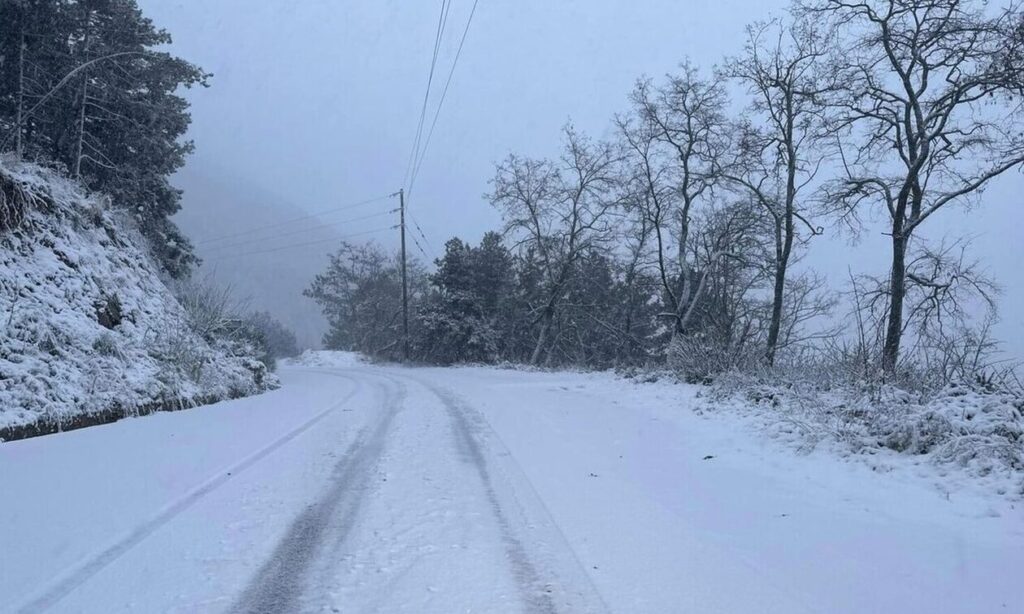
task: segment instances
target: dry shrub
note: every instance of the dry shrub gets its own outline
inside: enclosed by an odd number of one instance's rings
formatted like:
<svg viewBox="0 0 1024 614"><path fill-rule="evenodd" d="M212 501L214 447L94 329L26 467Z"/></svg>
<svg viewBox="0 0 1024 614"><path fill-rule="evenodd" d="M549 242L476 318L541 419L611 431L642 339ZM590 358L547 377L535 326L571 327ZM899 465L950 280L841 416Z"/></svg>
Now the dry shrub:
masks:
<svg viewBox="0 0 1024 614"><path fill-rule="evenodd" d="M18 228L23 223L30 200L27 190L20 184L5 174L0 173L0 231Z"/></svg>
<svg viewBox="0 0 1024 614"><path fill-rule="evenodd" d="M43 185L36 181L37 177L31 174L19 175L17 171L13 172L6 168L0 167L0 231L17 229L25 223L31 210L52 211L54 207L54 201L47 186Z"/></svg>

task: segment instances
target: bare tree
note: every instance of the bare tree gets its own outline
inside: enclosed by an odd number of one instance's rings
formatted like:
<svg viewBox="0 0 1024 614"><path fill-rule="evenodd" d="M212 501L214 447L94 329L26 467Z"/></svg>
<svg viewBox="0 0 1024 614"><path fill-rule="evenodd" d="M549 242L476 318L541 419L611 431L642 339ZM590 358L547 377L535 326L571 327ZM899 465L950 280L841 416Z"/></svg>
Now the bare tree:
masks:
<svg viewBox="0 0 1024 614"><path fill-rule="evenodd" d="M999 288L987 275L983 267L976 261L968 259L966 241L942 242L935 246L922 242L908 255L906 275L905 312L902 322L902 333L914 332L917 346L928 345L938 339L947 340L967 329L973 314L984 312L994 317ZM867 318L876 324L878 330L884 330L884 326L877 326L890 320L889 281L862 274L858 282L863 298L863 306ZM932 358L925 354L924 360Z"/></svg>
<svg viewBox="0 0 1024 614"><path fill-rule="evenodd" d="M671 363L689 378L698 379L738 366L749 366L752 347L759 347L764 338L770 303L765 300L765 287L771 278L768 265L770 247L766 239L766 221L751 197L706 207L694 220L687 259L695 264L696 292L702 300L692 302L684 316L688 334L674 338L669 347Z"/></svg>
<svg viewBox="0 0 1024 614"><path fill-rule="evenodd" d="M173 290L193 331L208 341L218 336L230 336L241 316L248 308L248 300L238 300L232 287L218 284L210 274L202 279L179 280L174 283Z"/></svg>
<svg viewBox="0 0 1024 614"><path fill-rule="evenodd" d="M892 375L898 363L905 324L910 242L925 221L947 206L973 202L993 179L1024 162L1024 122L1013 97L1021 94L1019 14L1015 6L998 12L979 0L805 0L798 10L809 19L832 19L847 34L837 46L832 69L841 87L830 101L837 114L829 128L842 156L844 176L832 184L825 198L848 220L855 220L864 204L881 203L888 215L893 259L886 291L888 303L882 357L883 370Z"/></svg>
<svg viewBox="0 0 1024 614"><path fill-rule="evenodd" d="M564 151L558 162L523 158L513 155L497 167L490 200L502 213L506 223L506 232L519 239L518 246L533 249L538 258L544 281L543 295L534 309L539 331L529 363L537 365L549 343L555 318L566 287L580 259L587 251L609 239L612 233L611 213L618 203L616 199L608 196L613 186L616 157L609 144L593 142L570 126L565 127Z"/></svg>
<svg viewBox="0 0 1024 614"><path fill-rule="evenodd" d="M694 209L699 203L710 204L713 199L713 191L720 178L717 171L727 146L726 94L721 84L702 78L695 67L684 62L679 75L670 75L663 86L655 86L649 79L638 82L632 95L635 117L618 122L634 163L635 173L646 193L642 201L653 235L659 277L673 323L673 336L685 334L703 290L699 276L687 258ZM670 245L673 233L676 245L674 251Z"/></svg>
<svg viewBox="0 0 1024 614"><path fill-rule="evenodd" d="M752 24L747 30L747 40L743 54L727 61L723 74L745 86L751 97L750 112L754 119L741 121L734 130L739 134L729 165L721 171L722 177L734 186L749 193L770 221L774 246L772 307L766 342L765 361L773 365L783 329L787 277L792 260L795 242L803 242L822 231L808 220L800 194L815 178L826 155L815 139L822 115L821 96L831 87L822 68L825 46L822 34L807 21L796 21L788 26L777 20ZM799 226L805 228L805 235L802 240Z"/></svg>
<svg viewBox="0 0 1024 614"><path fill-rule="evenodd" d="M652 299L648 276L644 274L645 262L649 252L649 243L652 235L649 219L642 214L632 215L633 221L626 225L623 235L626 257L622 265L623 283L626 289L626 303L623 310L623 318L618 334L625 340L623 354L628 356L646 352L643 342L634 334L642 305L648 302ZM623 207L628 211L645 210L634 198L639 195L627 189L627 193L623 197Z"/></svg>

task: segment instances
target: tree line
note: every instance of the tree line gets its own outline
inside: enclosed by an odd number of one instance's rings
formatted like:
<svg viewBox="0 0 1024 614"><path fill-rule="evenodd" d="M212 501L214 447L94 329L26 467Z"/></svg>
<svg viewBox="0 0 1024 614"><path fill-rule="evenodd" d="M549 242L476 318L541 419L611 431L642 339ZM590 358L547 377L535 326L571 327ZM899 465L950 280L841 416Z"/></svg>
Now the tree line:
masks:
<svg viewBox="0 0 1024 614"><path fill-rule="evenodd" d="M996 178L1024 164L1024 121L1019 102L1024 91L1024 19L1015 5L1001 9L976 0L802 0L783 18L750 24L743 49L710 72L688 63L663 79L640 78L629 96L629 109L614 117L614 138L598 141L567 125L557 157L513 154L497 165L487 198L503 217L504 227L474 247L452 238L431 275L413 266L414 321L411 341L418 359L442 362L472 361L611 366L674 360L694 378L738 366L772 366L781 359L793 361L825 347L859 359L866 370L892 377L916 364L951 372L969 362L969 343L980 354L991 321L971 319L976 310L994 305L995 285L967 255L961 241L939 242L921 236L929 221L975 203ZM379 247L344 245L306 293L321 304L331 324L326 345L393 357L400 346L398 261ZM875 218L882 217L890 246L890 270L882 276L855 275L848 291L851 313L841 330L832 330L838 294L799 261L841 229L857 233Z"/></svg>
<svg viewBox="0 0 1024 614"><path fill-rule="evenodd" d="M169 219L180 207L180 192L170 185L168 178L182 166L193 145L182 139L190 123L188 104L178 93L180 88L204 85L209 76L198 67L159 49L172 41L169 34L143 16L135 0L0 0L0 152L59 168L91 190L108 195L113 205L131 213L150 242L155 256L174 277L186 276L197 262L188 240Z"/></svg>

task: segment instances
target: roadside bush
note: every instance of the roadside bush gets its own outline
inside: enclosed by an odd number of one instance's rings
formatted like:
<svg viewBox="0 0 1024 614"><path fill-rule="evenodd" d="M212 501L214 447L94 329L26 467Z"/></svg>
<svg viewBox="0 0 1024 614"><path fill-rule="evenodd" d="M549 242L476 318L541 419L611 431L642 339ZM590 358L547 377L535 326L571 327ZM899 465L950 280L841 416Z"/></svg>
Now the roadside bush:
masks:
<svg viewBox="0 0 1024 614"><path fill-rule="evenodd" d="M24 221L29 200L27 193L19 184L5 174L0 173L0 231L17 228Z"/></svg>
<svg viewBox="0 0 1024 614"><path fill-rule="evenodd" d="M252 341L259 344L267 357L274 360L298 356L301 352L295 334L282 323L266 311L255 311L245 316L243 320L243 334Z"/></svg>
<svg viewBox="0 0 1024 614"><path fill-rule="evenodd" d="M102 333L93 343L93 348L100 356L109 357L123 358L123 355L118 346L117 342L111 334L107 333Z"/></svg>
<svg viewBox="0 0 1024 614"><path fill-rule="evenodd" d="M937 388L934 374L906 368L897 383L889 383L846 353L831 355L804 356L801 363L786 362L771 368L734 369L718 374L711 383L704 408L707 412L728 405L756 413L772 432L796 433L799 447L809 449L827 440L841 443L854 453L886 449L903 454L924 456L936 464L955 464L976 475L1024 471L1024 392L1014 385L1013 380L976 374L966 381L950 381Z"/></svg>
<svg viewBox="0 0 1024 614"><path fill-rule="evenodd" d="M240 314L245 311L244 305L235 298L231 287L218 285L208 277L200 280L192 279L175 281L172 288L176 297L187 315L191 329L208 342L225 335L229 336L237 330Z"/></svg>
<svg viewBox="0 0 1024 614"><path fill-rule="evenodd" d="M667 365L684 380L691 383L708 383L721 374L732 371L756 372L761 357L755 355L748 349L736 349L705 334L686 335L679 335L670 342L667 351Z"/></svg>

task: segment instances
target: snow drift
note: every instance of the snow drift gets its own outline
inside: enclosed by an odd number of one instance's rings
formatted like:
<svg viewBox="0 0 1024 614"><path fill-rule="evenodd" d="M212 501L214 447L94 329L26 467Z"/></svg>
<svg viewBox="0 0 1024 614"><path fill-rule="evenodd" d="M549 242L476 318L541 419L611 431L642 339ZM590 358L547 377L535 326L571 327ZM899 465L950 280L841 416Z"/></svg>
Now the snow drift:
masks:
<svg viewBox="0 0 1024 614"><path fill-rule="evenodd" d="M257 393L273 386L274 378L244 344L200 337L190 324L189 317L168 288L131 216L111 209L103 198L87 194L75 183L39 166L0 158L0 440L21 438L163 410L175 409Z"/></svg>

